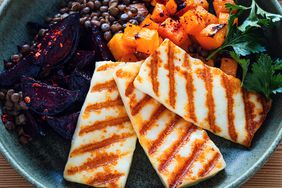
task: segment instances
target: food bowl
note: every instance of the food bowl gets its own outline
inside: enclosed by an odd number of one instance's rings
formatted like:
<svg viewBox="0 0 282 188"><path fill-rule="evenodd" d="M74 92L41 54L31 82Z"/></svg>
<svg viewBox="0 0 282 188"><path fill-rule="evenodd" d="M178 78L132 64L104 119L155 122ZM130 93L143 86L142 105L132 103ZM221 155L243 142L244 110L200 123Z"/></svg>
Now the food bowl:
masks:
<svg viewBox="0 0 282 188"><path fill-rule="evenodd" d="M29 144L23 146L19 143L16 135L7 131L1 121L0 126L0 149L2 154L7 160L20 174L37 187L86 187L65 181L63 177L63 171L67 158L70 146L70 141L64 140L56 134L50 131L45 137L36 140ZM256 134L251 147L248 149L239 145L210 134L211 138L220 149L226 161L227 165L226 169L214 177L208 180L194 186L203 188L208 187L238 187L250 178L267 160L281 141L282 137L282 96L277 95L273 100L273 106L264 124ZM26 28L26 22L31 21L42 22L45 16L52 15L58 8L61 0L51 0L47 1L41 0L11 1L7 0L2 3L0 10L0 63L16 50L16 45L31 40ZM127 187L162 187L162 183L155 172L141 147L137 144L129 176L127 182ZM269 32L272 40L270 44L271 53L277 56L281 56L282 38L281 34L282 30L281 24ZM260 1L262 6L266 9L273 12L282 13L282 10L278 2L273 0L267 1ZM4 68L0 67L1 71Z"/></svg>

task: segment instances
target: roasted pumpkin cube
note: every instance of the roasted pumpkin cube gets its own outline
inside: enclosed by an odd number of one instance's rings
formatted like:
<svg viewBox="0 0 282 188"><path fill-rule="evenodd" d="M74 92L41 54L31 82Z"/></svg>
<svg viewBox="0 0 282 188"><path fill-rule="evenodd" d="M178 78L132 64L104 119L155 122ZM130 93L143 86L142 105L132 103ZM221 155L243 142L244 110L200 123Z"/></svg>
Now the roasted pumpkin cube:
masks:
<svg viewBox="0 0 282 188"><path fill-rule="evenodd" d="M225 24L210 24L198 34L196 35L195 36L196 39L200 46L207 50L213 50L221 46L224 42L226 36L227 28Z"/></svg>
<svg viewBox="0 0 282 188"><path fill-rule="evenodd" d="M157 4L157 0L151 0L150 4L153 6L155 6Z"/></svg>
<svg viewBox="0 0 282 188"><path fill-rule="evenodd" d="M141 28L142 27L131 24L128 23L125 29L124 30L123 40L125 41L125 45L129 47L135 48L136 46L136 41L135 37L141 29Z"/></svg>
<svg viewBox="0 0 282 188"><path fill-rule="evenodd" d="M136 37L136 51L139 52L147 54L152 54L159 46L159 35L157 30L153 30L145 28L142 28L139 32Z"/></svg>
<svg viewBox="0 0 282 188"><path fill-rule="evenodd" d="M203 19L204 19L205 24L206 26L210 24L214 24L218 23L218 18L214 15L209 12L207 11L209 10L207 10L201 6L197 6L195 9L195 14L199 17Z"/></svg>
<svg viewBox="0 0 282 188"><path fill-rule="evenodd" d="M226 7L227 2L228 3L233 4L235 4L234 0L214 0L213 2L213 6L217 16L219 16L220 13L229 13L229 11Z"/></svg>
<svg viewBox="0 0 282 188"><path fill-rule="evenodd" d="M166 7L165 6L165 5L157 3L153 10L151 17L152 20L159 23L163 22L167 17L168 19L169 14Z"/></svg>
<svg viewBox="0 0 282 188"><path fill-rule="evenodd" d="M215 65L215 63L213 59L208 59L210 60L205 60L204 63L209 66L214 67Z"/></svg>
<svg viewBox="0 0 282 188"><path fill-rule="evenodd" d="M113 37L107 44L110 50L114 57L117 61L121 61L122 59L126 59L126 56L128 56L134 53L134 48L131 48L127 46L125 41L124 38L124 34L122 33L118 33L113 36Z"/></svg>
<svg viewBox="0 0 282 188"><path fill-rule="evenodd" d="M150 14L148 14L145 19L141 22L140 26L146 28L156 30L158 30L159 26L159 24L153 21Z"/></svg>
<svg viewBox="0 0 282 188"><path fill-rule="evenodd" d="M205 24L206 25L203 17L199 15L198 16L194 10L188 10L184 15L180 17L180 22L182 25L187 34L193 35L198 33L205 28Z"/></svg>
<svg viewBox="0 0 282 188"><path fill-rule="evenodd" d="M174 15L177 11L177 2L176 4L175 0L168 0L165 6L167 11L168 11L169 15Z"/></svg>
<svg viewBox="0 0 282 188"><path fill-rule="evenodd" d="M186 0L189 1L193 1L193 5L196 7L197 6L201 6L205 9L208 10L209 6L209 4L207 0Z"/></svg>
<svg viewBox="0 0 282 188"><path fill-rule="evenodd" d="M187 50L191 43L187 33L185 32L184 28L181 23L177 20L173 20L172 18L167 18L160 26L158 31L159 31L160 36L163 38L167 38L169 39L177 45L185 50Z"/></svg>
<svg viewBox="0 0 282 188"><path fill-rule="evenodd" d="M221 64L220 69L227 74L236 77L238 67L238 63L234 60L230 58L221 58Z"/></svg>

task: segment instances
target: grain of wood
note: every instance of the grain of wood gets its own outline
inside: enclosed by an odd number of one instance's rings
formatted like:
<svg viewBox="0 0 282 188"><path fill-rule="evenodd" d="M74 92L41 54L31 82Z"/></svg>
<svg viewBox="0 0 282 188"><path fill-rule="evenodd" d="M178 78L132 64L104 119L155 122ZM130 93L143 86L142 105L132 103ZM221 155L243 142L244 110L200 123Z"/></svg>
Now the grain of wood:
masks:
<svg viewBox="0 0 282 188"><path fill-rule="evenodd" d="M265 166L256 173L256 175L251 178L247 183L242 186L242 188L281 188L282 186L282 145L281 143L277 150L269 160ZM12 188L16 187L19 188L30 188L33 186L28 182L21 176L6 162L4 158L0 155L0 188ZM3 0L0 0L0 4L1 4ZM282 4L282 0L278 1Z"/></svg>

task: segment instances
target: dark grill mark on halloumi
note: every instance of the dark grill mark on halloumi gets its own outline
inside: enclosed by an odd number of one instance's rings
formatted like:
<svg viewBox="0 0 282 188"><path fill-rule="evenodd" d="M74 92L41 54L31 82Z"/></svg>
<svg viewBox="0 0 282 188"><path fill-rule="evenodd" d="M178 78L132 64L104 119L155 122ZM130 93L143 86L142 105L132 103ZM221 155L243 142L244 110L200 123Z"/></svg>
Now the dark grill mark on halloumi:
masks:
<svg viewBox="0 0 282 188"><path fill-rule="evenodd" d="M83 145L78 148L75 149L71 152L70 157L73 157L77 155L80 155L87 152L92 152L99 149L110 146L111 145L117 142L119 142L127 138L134 136L134 134L132 133L125 133L121 134L115 134L112 136L101 141L95 142L96 143L91 143Z"/></svg>
<svg viewBox="0 0 282 188"><path fill-rule="evenodd" d="M191 72L191 66L188 61L188 56L185 52L184 59L184 66L187 68L187 72L184 73L184 75L186 79L186 91L188 98L188 102L186 107L187 107L190 119L194 122L197 122L197 117L195 113L194 95L195 87L193 82L193 78Z"/></svg>
<svg viewBox="0 0 282 188"><path fill-rule="evenodd" d="M151 119L147 121L143 126L140 131L140 134L145 134L148 129L149 129L151 125L155 123L161 115L165 112L166 108L162 105L161 105L151 114L153 115L149 118Z"/></svg>
<svg viewBox="0 0 282 188"><path fill-rule="evenodd" d="M163 144L163 142L168 135L170 134L177 124L181 118L181 117L176 115L166 126L166 127L160 134L156 140L154 141L149 149L148 153L151 154L153 154L158 148L159 147Z"/></svg>
<svg viewBox="0 0 282 188"><path fill-rule="evenodd" d="M180 167L177 172L174 173L175 175L171 180L169 187L172 188L176 188L180 184L184 177L189 171L194 162L201 153L205 144L207 140L206 138L205 140L195 143L195 144L191 153L189 157L183 162L183 166Z"/></svg>
<svg viewBox="0 0 282 188"><path fill-rule="evenodd" d="M94 131L104 129L106 127L122 125L123 124L130 121L127 115L123 117L119 117L105 120L101 121L97 121L91 125L83 126L80 130L79 135L83 135Z"/></svg>
<svg viewBox="0 0 282 188"><path fill-rule="evenodd" d="M187 125L187 131L182 135L181 136L176 143L175 142L171 148L170 147L170 152L166 153L164 158L161 162L158 168L159 171L161 172L165 170L169 164L175 157L183 145L187 143L190 137L197 129L196 127L192 125L190 126Z"/></svg>
<svg viewBox="0 0 282 188"><path fill-rule="evenodd" d="M125 175L122 173L104 173L106 174L101 174L97 177L95 177L87 182L89 183L87 184L97 186L102 185L109 184L113 183L121 177ZM108 187L115 187L114 185L110 186Z"/></svg>
<svg viewBox="0 0 282 188"><path fill-rule="evenodd" d="M175 100L176 95L175 88L175 77L174 72L175 74L174 57L174 48L173 48L170 43L168 46L168 68L169 74L168 72L169 82L169 99L170 105L174 108L175 108L176 98Z"/></svg>
<svg viewBox="0 0 282 188"><path fill-rule="evenodd" d="M134 85L133 84L134 80L132 80L129 84L127 88L126 87L125 95L128 96L132 94L134 90Z"/></svg>
<svg viewBox="0 0 282 188"><path fill-rule="evenodd" d="M68 170L67 168L67 172L69 175L73 175L75 174L83 171L87 171L98 167L105 166L109 165L110 164L116 163L120 156L115 154L110 154L104 153L106 154L98 154L98 158L97 156L94 158L90 159L86 162L79 166L71 167Z"/></svg>
<svg viewBox="0 0 282 188"><path fill-rule="evenodd" d="M154 92L158 97L159 93L159 87L158 74L159 58L158 53L154 53L153 56L153 61L151 61L150 66L151 70L151 74L152 86Z"/></svg>
<svg viewBox="0 0 282 188"><path fill-rule="evenodd" d="M253 119L254 119L253 114L253 109L254 107L252 103L250 103L249 98L249 91L248 93L245 89L241 89L243 90L243 97L245 113L246 121L246 126L247 134L248 134L246 139L245 142L246 145L250 145L251 140L253 133L254 128L254 124Z"/></svg>
<svg viewBox="0 0 282 188"><path fill-rule="evenodd" d="M135 106L131 107L131 112L134 116L135 115L140 112L140 111L146 104L147 103L151 100L151 97L150 97L146 95L146 96L143 97Z"/></svg>
<svg viewBox="0 0 282 188"><path fill-rule="evenodd" d="M234 115L233 108L234 104L233 95L233 89L231 84L230 83L229 78L225 75L223 75L222 78L223 84L225 89L227 101L227 107L228 125L228 131L231 139L235 142L237 141L237 137L238 137L234 124Z"/></svg>
<svg viewBox="0 0 282 188"><path fill-rule="evenodd" d="M108 90L110 91L118 89L116 88L116 84L114 80L112 80L102 83L100 83L95 85L91 88L91 92L98 92L104 90Z"/></svg>
<svg viewBox="0 0 282 188"><path fill-rule="evenodd" d="M212 159L207 162L204 166L204 168L203 168L198 172L198 176L203 177L205 176L212 171L220 158L220 153L217 152L213 157Z"/></svg>
<svg viewBox="0 0 282 188"><path fill-rule="evenodd" d="M101 102L93 104L87 106L85 110L85 113L90 113L92 111L99 110L103 108L112 108L118 106L122 106L123 104L121 99L120 98L120 97L117 98L112 100L108 100L104 102Z"/></svg>
<svg viewBox="0 0 282 188"><path fill-rule="evenodd" d="M205 83L205 85L207 92L206 100L206 104L208 111L208 123L209 121L211 131L215 133L221 130L220 129L219 126L218 128L215 122L215 105L213 95L213 79L212 74L211 74L209 69L205 67L203 71L204 72L203 79Z"/></svg>

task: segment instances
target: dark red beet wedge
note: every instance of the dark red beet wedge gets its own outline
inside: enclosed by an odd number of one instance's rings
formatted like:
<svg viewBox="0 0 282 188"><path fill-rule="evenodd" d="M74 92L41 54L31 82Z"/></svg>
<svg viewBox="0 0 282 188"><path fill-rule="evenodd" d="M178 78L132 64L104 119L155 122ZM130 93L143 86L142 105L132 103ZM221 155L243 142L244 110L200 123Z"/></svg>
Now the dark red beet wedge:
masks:
<svg viewBox="0 0 282 188"><path fill-rule="evenodd" d="M34 56L43 67L45 69L49 69L55 67L64 63L68 61L72 56L76 50L78 44L79 36L79 14L75 13L70 15L61 21L56 24L50 26L47 32L45 33L43 38L38 40L35 51Z"/></svg>
<svg viewBox="0 0 282 188"><path fill-rule="evenodd" d="M28 56L24 58L18 63L11 68L7 70L6 70L0 74L0 87L7 87L11 86L20 81L21 77L22 76L35 77L35 79L38 75L40 70L40 66L39 65L35 65L35 60L32 55L28 55Z"/></svg>
<svg viewBox="0 0 282 188"><path fill-rule="evenodd" d="M95 65L95 51L85 51L79 50L81 51L76 51L72 59L66 64L65 69L67 73L72 73L74 69L79 70L84 72L88 72L92 75L94 71Z"/></svg>
<svg viewBox="0 0 282 188"><path fill-rule="evenodd" d="M47 116L46 119L49 126L56 132L61 136L66 139L71 139L75 130L77 122L79 116L79 112L75 112L77 113L70 114L60 117L55 117Z"/></svg>
<svg viewBox="0 0 282 188"><path fill-rule="evenodd" d="M100 57L98 57L98 60L109 61L113 61L115 60L109 49L105 40L104 39L102 34L100 30L97 26L93 26L92 29L91 37L93 45L94 45L94 49L95 49L97 53Z"/></svg>
<svg viewBox="0 0 282 188"><path fill-rule="evenodd" d="M57 115L63 112L72 108L78 100L78 92L76 91L72 91L68 90L58 87L51 86L41 82L37 81L32 78L28 77L23 77L21 80L21 87L23 92L23 96L29 108L34 112L41 115L45 116L49 115L50 116Z"/></svg>

